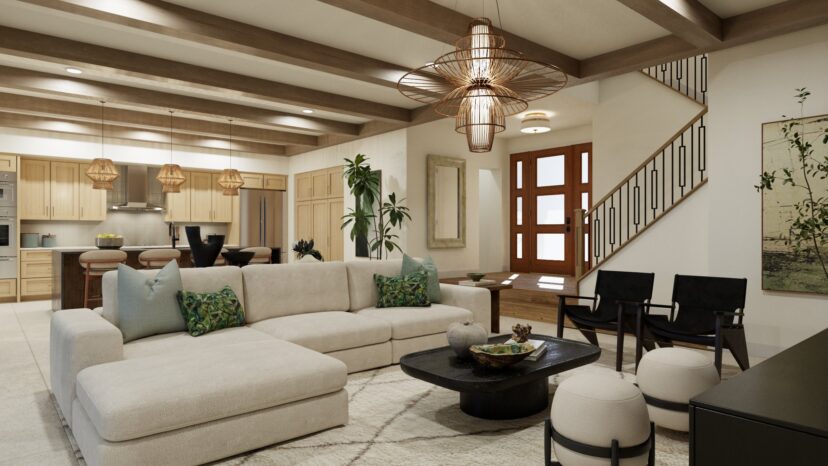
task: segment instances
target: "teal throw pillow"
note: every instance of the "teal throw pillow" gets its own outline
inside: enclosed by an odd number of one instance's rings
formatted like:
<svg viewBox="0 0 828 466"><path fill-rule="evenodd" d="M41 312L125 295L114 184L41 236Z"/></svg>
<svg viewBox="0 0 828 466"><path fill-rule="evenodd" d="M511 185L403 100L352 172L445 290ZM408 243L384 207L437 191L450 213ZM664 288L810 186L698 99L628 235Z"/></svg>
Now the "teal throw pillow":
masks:
<svg viewBox="0 0 828 466"><path fill-rule="evenodd" d="M419 261L404 253L402 265L401 275L408 275L415 272L423 270L427 272L427 290L429 297L430 303L437 303L441 302L441 296L440 285L437 268L431 257L427 257Z"/></svg>
<svg viewBox="0 0 828 466"><path fill-rule="evenodd" d="M118 265L117 289L118 295L117 321L125 343L134 340L154 335L184 331L187 325L181 315L176 297L182 287L180 274L177 262L173 259L152 278L142 272L122 264Z"/></svg>
<svg viewBox="0 0 828 466"><path fill-rule="evenodd" d="M427 289L427 273L424 271L419 271L408 275L390 277L374 274L374 281L377 287L378 297L377 308L394 307L425 307L430 305Z"/></svg>
<svg viewBox="0 0 828 466"><path fill-rule="evenodd" d="M244 311L236 295L230 286L225 286L217 292L199 293L181 290L178 294L178 301L180 308L180 312L186 322L187 330L192 336L199 336L219 329L243 326L245 322Z"/></svg>

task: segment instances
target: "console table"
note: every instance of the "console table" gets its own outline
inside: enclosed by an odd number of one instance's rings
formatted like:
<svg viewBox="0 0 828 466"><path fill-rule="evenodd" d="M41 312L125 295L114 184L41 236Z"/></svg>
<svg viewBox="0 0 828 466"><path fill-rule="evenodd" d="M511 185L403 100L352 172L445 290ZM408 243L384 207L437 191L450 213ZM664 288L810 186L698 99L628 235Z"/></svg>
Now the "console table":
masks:
<svg viewBox="0 0 828 466"><path fill-rule="evenodd" d="M727 466L804 465L828 464L828 329L808 339L703 393L690 401L690 466Z"/></svg>

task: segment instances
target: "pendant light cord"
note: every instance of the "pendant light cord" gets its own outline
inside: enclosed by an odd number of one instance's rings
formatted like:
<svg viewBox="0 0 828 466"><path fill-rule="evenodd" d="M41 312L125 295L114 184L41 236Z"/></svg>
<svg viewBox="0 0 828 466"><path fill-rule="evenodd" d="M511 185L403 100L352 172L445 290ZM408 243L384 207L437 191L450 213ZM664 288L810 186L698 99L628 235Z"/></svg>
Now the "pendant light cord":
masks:
<svg viewBox="0 0 828 466"><path fill-rule="evenodd" d="M233 153L232 124L233 120L232 119L228 119L229 125L229 168L232 169L232 157Z"/></svg>
<svg viewBox="0 0 828 466"><path fill-rule="evenodd" d="M104 158L104 133L105 129L104 120L104 109L105 101L101 100L103 101L100 101L101 105L101 158Z"/></svg>
<svg viewBox="0 0 828 466"><path fill-rule="evenodd" d="M170 143L170 164L174 163L173 162L173 110L169 110L170 118L170 135L169 139Z"/></svg>
<svg viewBox="0 0 828 466"><path fill-rule="evenodd" d="M502 19L499 7L499 0L495 0L496 4L496 8L498 17L499 28L502 34L503 32Z"/></svg>

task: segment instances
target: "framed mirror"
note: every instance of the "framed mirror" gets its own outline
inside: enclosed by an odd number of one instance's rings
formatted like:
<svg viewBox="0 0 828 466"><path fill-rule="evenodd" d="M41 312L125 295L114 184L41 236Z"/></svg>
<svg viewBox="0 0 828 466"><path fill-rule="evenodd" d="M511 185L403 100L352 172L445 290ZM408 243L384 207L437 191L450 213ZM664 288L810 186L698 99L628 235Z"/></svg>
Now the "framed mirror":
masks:
<svg viewBox="0 0 828 466"><path fill-rule="evenodd" d="M428 248L461 248L466 246L466 163L465 159L433 155L427 155L427 183L428 237L427 244Z"/></svg>

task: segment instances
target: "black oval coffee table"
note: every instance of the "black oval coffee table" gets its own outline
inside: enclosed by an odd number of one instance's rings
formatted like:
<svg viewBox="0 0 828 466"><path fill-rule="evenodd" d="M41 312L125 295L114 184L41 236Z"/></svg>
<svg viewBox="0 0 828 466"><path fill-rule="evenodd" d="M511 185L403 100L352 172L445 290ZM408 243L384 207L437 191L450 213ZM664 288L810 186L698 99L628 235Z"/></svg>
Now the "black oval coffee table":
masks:
<svg viewBox="0 0 828 466"><path fill-rule="evenodd" d="M534 414L548 407L548 377L552 375L594 362L600 357L601 349L586 343L533 334L530 339L547 341L547 352L536 362L525 360L512 366L497 370L484 367L471 360L459 360L449 346L405 355L400 359L402 371L413 377L460 393L460 409L469 415L487 419L516 419ZM489 338L489 343L502 343L510 339L508 335Z"/></svg>

